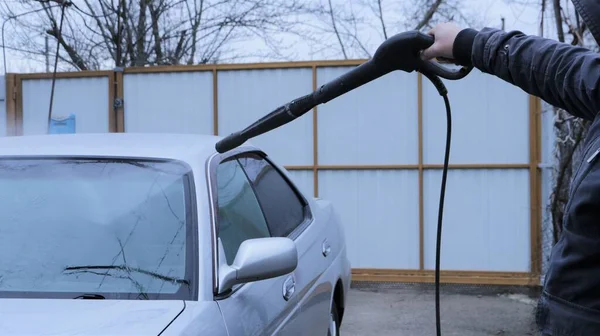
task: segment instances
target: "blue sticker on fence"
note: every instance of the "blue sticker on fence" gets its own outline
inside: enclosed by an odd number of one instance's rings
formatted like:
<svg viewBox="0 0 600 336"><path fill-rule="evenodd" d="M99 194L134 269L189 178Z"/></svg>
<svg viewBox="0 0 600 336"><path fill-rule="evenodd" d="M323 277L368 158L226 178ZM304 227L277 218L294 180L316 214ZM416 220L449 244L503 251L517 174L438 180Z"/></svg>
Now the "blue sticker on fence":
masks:
<svg viewBox="0 0 600 336"><path fill-rule="evenodd" d="M76 118L74 114L72 114L67 117L56 117L51 119L49 134L71 134L76 133Z"/></svg>

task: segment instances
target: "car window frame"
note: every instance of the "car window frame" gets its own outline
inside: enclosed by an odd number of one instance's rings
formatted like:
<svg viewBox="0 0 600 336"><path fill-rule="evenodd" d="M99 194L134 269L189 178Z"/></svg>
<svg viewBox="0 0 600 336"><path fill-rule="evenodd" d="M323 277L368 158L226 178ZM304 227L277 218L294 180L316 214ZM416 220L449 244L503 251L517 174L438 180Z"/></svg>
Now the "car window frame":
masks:
<svg viewBox="0 0 600 336"><path fill-rule="evenodd" d="M241 171L244 175L245 179L249 186L256 201L259 210L265 225L268 233L268 237L273 237L272 233L268 224L268 221L262 205L254 186L252 182L248 176L246 171L238 160L239 157L249 153L246 152L239 155L234 155L224 159L216 166L217 170L220 165L234 161L238 166ZM218 239L217 231L219 222L216 222L215 225L215 233ZM218 211L219 206L217 203L214 211ZM218 202L218 192L215 196L216 201ZM225 244L222 242L224 250L226 248ZM218 177L215 177L215 182L216 180L218 184ZM218 221L219 217L220 216L216 216L216 220Z"/></svg>
<svg viewBox="0 0 600 336"><path fill-rule="evenodd" d="M282 167L272 161L264 151L256 147L249 145L243 145L224 153L215 152L208 159L206 163L206 177L208 193L211 232L213 273L213 299L220 300L226 299L251 283L245 283L237 286L227 293L218 295L219 271L219 261L217 227L217 212L218 208L217 181L216 172L219 165L224 162L251 154L257 155L270 164L287 183L297 196L303 205L304 213L304 220L286 236L294 241L315 221L310 204L305 196L294 182L282 171ZM259 198L250 179L248 180L258 201L261 211L265 215Z"/></svg>
<svg viewBox="0 0 600 336"><path fill-rule="evenodd" d="M303 212L303 219L284 237L290 238L294 240L305 230L305 224L311 222L312 218L312 213L310 210L309 204L304 195L288 176L283 173L279 167L270 160L266 154L262 154L252 152L250 153L245 153L235 156L238 157L243 157L258 156L260 159L265 161L269 166L275 170L278 174L291 189L298 199L302 206ZM269 223L263 205L264 200L261 199L256 191L255 185L250 180L250 183L254 191L269 227ZM240 163L240 164L245 171L244 166ZM255 159L257 158L251 157Z"/></svg>

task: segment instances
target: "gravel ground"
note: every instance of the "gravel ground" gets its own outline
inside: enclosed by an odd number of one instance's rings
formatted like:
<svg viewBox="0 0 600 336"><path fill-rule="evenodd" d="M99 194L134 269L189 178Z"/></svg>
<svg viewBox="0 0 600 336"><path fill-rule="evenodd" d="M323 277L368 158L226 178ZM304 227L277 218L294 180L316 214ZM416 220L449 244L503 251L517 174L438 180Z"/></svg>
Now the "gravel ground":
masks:
<svg viewBox="0 0 600 336"><path fill-rule="evenodd" d="M392 335L420 336L435 335L435 298L433 288L430 284L386 288L353 288L349 294L347 307L341 331L342 336L375 335L381 336ZM458 290L443 286L440 292L442 335L480 336L485 335L516 335L521 336L536 335L534 324L535 295L526 290L509 291L486 288L465 288Z"/></svg>

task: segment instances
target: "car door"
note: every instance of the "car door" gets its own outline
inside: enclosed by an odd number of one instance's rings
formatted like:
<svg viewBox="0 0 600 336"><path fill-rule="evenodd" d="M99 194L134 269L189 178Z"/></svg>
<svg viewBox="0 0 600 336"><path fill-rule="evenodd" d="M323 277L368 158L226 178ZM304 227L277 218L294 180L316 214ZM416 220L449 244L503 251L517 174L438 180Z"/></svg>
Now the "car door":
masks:
<svg viewBox="0 0 600 336"><path fill-rule="evenodd" d="M236 157L231 157L222 161L211 174L217 180L215 193L217 213L218 244L221 244L227 264L231 265L242 242L249 239L271 237L262 209L254 192L253 187ZM290 316L294 307L293 303L286 300L283 293L288 275L274 278L235 286L231 292L217 299L230 335L273 335L286 323L286 317Z"/></svg>
<svg viewBox="0 0 600 336"><path fill-rule="evenodd" d="M327 257L322 248L328 244L325 233L324 223L318 221L314 218L311 210L304 196L294 185L284 172L279 170L267 157L259 153L248 153L237 158L251 182L265 216L271 235L278 237L287 237L294 240L298 253L298 265L295 271L285 280L283 291L290 289L294 292L288 303L295 306L287 317L287 321L279 332L280 335L326 335L329 324L330 300L333 290L330 283L319 283L320 277L331 261Z"/></svg>

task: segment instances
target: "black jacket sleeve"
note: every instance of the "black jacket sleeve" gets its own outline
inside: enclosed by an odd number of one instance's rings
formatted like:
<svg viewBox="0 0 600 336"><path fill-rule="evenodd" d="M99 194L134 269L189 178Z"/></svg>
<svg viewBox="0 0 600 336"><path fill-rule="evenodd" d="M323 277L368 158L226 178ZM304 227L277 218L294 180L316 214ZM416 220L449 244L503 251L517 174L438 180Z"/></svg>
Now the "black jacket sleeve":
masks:
<svg viewBox="0 0 600 336"><path fill-rule="evenodd" d="M507 32L491 28L485 28L480 31L465 29L459 33L454 44L453 54L458 63L464 65L472 65L485 73L494 75L553 105L564 109L573 115L584 119L593 120L600 110L600 54L584 48L536 36L526 35L518 31Z"/></svg>

